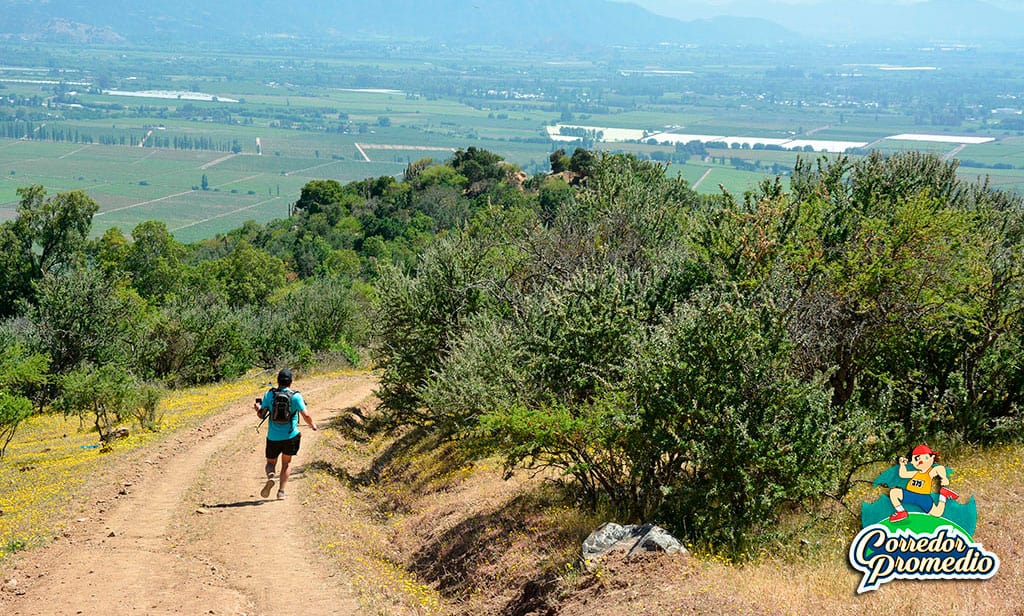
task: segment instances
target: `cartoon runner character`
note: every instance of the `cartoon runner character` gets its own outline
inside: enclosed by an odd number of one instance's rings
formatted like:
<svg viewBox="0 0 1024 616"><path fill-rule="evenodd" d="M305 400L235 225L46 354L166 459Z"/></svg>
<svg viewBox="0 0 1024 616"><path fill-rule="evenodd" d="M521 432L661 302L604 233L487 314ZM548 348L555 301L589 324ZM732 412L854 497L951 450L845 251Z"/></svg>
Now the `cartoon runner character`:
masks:
<svg viewBox="0 0 1024 616"><path fill-rule="evenodd" d="M899 458L899 476L908 480L905 489L897 487L891 488L889 495L896 512L890 516L889 521L894 522L907 518L908 514L902 505L905 502L938 518L943 515L947 499L957 500L958 494L947 487L949 483L946 467L934 464L939 452L933 451L928 445L922 444L913 449L910 463L916 471L906 469L907 457ZM939 502L934 504L932 497L933 482L936 477L940 479Z"/></svg>

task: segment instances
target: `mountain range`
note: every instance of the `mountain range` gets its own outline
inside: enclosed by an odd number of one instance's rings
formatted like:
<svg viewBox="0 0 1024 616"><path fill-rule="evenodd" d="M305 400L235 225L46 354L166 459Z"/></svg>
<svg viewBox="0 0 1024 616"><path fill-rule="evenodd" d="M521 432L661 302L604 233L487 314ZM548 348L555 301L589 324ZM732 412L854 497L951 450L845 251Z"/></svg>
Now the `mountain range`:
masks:
<svg viewBox="0 0 1024 616"><path fill-rule="evenodd" d="M766 19L810 39L837 42L861 41L866 42L956 42L974 45L982 45L993 42L1020 41L1024 38L1024 9L1020 2L1003 0L723 0L629 0L659 14L679 18L747 17Z"/></svg>
<svg viewBox="0 0 1024 616"><path fill-rule="evenodd" d="M0 39L60 41L79 44L190 45L196 42L231 44L239 40L270 39L277 41L406 41L519 48L587 49L597 47L666 44L690 45L737 44L768 44L784 41L834 42L951 43L980 44L1024 41L1024 10L1009 0L711 0L429 0L307 0L297 3L262 0L179 0L173 3L144 0L0 0Z"/></svg>
<svg viewBox="0 0 1024 616"><path fill-rule="evenodd" d="M297 3L261 0L218 0L180 0L174 3L130 0L0 0L0 36L10 39L49 40L83 43L170 44L197 41L229 41L254 38L299 39L426 41L462 45L497 45L514 48L533 47L644 45L659 44L768 43L792 38L792 33L764 18L722 16L697 20L680 20L655 14L635 4L600 0L377 0L309 0Z"/></svg>

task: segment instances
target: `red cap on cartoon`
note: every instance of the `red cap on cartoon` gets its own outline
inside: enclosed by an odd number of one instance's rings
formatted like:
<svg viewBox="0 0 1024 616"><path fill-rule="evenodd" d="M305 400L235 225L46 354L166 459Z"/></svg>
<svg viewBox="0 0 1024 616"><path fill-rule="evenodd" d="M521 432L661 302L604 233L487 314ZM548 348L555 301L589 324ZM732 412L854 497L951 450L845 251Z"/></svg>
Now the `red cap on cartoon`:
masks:
<svg viewBox="0 0 1024 616"><path fill-rule="evenodd" d="M915 447L912 452L912 456L926 454L936 456L940 454L932 450L927 444L923 444Z"/></svg>

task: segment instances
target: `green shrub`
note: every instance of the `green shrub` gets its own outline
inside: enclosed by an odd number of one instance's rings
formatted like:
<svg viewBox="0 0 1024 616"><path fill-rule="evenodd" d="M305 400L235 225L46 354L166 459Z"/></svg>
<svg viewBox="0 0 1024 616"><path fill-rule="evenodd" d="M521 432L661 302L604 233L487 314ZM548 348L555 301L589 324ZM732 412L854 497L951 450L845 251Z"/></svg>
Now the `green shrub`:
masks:
<svg viewBox="0 0 1024 616"><path fill-rule="evenodd" d="M431 413L423 409L422 393L432 374L450 354L453 346L466 328L467 319L488 309L494 301L488 291L496 275L500 276L503 267L490 238L477 238L470 234L459 234L441 238L420 260L415 276L393 266L382 267L373 325L376 342L375 357L382 372L378 394L395 421L434 422Z"/></svg>
<svg viewBox="0 0 1024 616"><path fill-rule="evenodd" d="M140 428L155 431L159 430L163 415L158 412L159 403L164 395L164 391L161 387L151 384L142 384L137 391L136 402L133 411L134 416L139 423Z"/></svg>
<svg viewBox="0 0 1024 616"><path fill-rule="evenodd" d="M113 364L107 364L97 367L86 363L59 378L60 394L54 402L54 408L67 415L76 415L83 422L89 417L101 439L105 438L114 426L125 418L133 415L138 399L138 383L125 367Z"/></svg>

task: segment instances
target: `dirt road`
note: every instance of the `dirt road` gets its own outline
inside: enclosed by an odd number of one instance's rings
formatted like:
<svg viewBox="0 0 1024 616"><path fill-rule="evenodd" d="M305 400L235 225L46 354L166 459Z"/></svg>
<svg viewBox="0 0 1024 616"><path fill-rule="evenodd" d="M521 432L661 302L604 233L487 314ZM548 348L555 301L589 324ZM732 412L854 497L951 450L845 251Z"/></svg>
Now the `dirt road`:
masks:
<svg viewBox="0 0 1024 616"><path fill-rule="evenodd" d="M19 555L4 579L13 579L17 592L1 592L0 610L4 615L91 614L359 614L359 610L347 580L333 574L320 554L304 513L304 466L314 459L319 433L303 427L300 453L294 460L288 500L262 499L264 427L256 434L250 396L199 426L176 435L102 471L63 534L48 547ZM370 396L375 382L367 375L296 380L316 421L324 427L332 417Z"/></svg>

